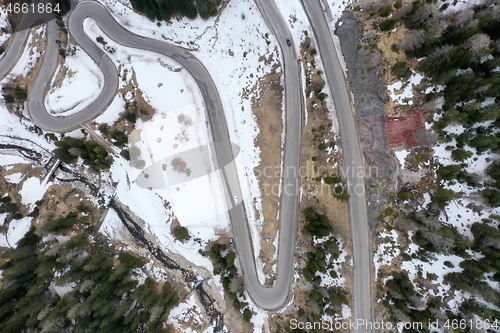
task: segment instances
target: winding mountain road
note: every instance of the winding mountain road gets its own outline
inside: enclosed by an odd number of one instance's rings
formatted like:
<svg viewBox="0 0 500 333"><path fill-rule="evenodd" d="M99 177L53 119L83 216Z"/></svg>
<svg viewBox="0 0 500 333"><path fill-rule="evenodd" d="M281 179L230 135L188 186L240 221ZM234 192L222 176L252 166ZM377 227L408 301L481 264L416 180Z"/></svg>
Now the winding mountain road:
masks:
<svg viewBox="0 0 500 333"><path fill-rule="evenodd" d="M365 171L354 119L354 111L349 98L347 85L324 13L319 0L301 0L315 34L320 56L324 66L325 72L332 94L339 124L348 189L351 196L349 202L349 210L352 239L354 274L353 291L353 321L366 324L356 326L355 332L372 332L371 325L373 321L372 294L371 288L372 282L371 267L372 269L370 234L368 223L364 176Z"/></svg>
<svg viewBox="0 0 500 333"><path fill-rule="evenodd" d="M54 76L57 65L58 49L56 42L58 34L58 28L54 20L47 20L47 49L39 72L28 94L27 109L33 121L40 127L48 131L65 132L79 127L105 110L115 96L118 86L118 72L112 61L84 32L83 21L88 17L96 21L107 37L124 46L156 52L162 54L175 60L188 70L195 80L202 94L214 144L216 169L220 168L225 185L226 199L230 208L229 215L232 222L245 281L248 292L257 305L268 310L277 310L288 302L293 274L293 260L298 201L299 180L295 172L284 173L283 185L284 193L281 202L281 224L277 279L274 288L264 288L258 280L245 208L241 203L234 205L233 197L242 197L238 177L234 163L225 164L221 161L234 160L226 121L218 91L208 71L199 60L183 48L160 41L136 35L117 23L108 10L97 2L85 1L79 3L68 16L67 26L69 34L83 48L102 70L105 79L104 86L98 97L84 111L65 117L60 117L49 114L43 101L50 87L50 79ZM285 40L290 35L273 2L262 2L261 7L279 40L284 57L285 77L287 93L285 99L287 114L285 154L285 169L298 171L300 160L300 142L302 123L301 83L296 55L292 48L286 47ZM15 33L11 45L0 62L0 77L7 75L18 60L25 46L29 30L25 29ZM21 19L29 21L29 14Z"/></svg>
<svg viewBox="0 0 500 333"><path fill-rule="evenodd" d="M278 40L282 52L285 77L285 88L286 132L284 152L283 192L280 203L280 233L276 282L272 288L263 287L258 278L244 204L232 202L234 197L242 197L238 177L234 163L221 163L234 160L226 121L219 93L208 71L198 59L181 47L134 34L116 22L107 9L98 3L89 1L80 2L69 14L67 24L68 32L99 66L104 75L105 82L99 96L84 111L65 117L50 115L45 106L44 100L50 86L50 79L54 76L57 65L58 47L56 43L58 28L54 20L47 20L47 45L42 66L29 92L27 106L30 116L38 126L48 131L66 132L81 126L106 109L115 96L118 86L118 72L112 61L84 32L83 23L87 17L96 21L107 37L124 46L156 52L176 60L193 76L202 94L212 137L216 168L220 167L225 186L225 193L234 232L246 287L250 296L256 304L267 310L275 310L285 306L289 299L293 275L293 265L298 205L303 100L299 65L295 48L286 46L286 40L291 35L273 1L256 0L259 9ZM303 0L317 37L328 80L331 86L339 119L346 165L363 166L345 82L335 52L323 14L314 3L318 0ZM371 291L365 279L370 279L369 263L365 251L367 242L366 203L363 195L351 197L350 206L353 234L355 272L354 301L356 318L371 318ZM0 78L6 76L18 61L25 46L29 30L25 29L16 32L6 53L0 60ZM348 176L351 184L364 186L364 179ZM29 14L22 18L24 24L29 21ZM364 246L362 251L358 251L358 246ZM363 272L357 267L367 267ZM359 278L360 274L366 274L365 278Z"/></svg>

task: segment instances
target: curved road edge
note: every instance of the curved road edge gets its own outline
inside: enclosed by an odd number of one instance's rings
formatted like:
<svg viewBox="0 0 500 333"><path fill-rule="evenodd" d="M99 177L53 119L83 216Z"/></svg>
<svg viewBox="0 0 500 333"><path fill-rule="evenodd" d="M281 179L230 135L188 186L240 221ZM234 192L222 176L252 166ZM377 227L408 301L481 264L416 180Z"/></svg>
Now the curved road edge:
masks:
<svg viewBox="0 0 500 333"><path fill-rule="evenodd" d="M43 129L56 132L67 132L94 118L106 108L115 96L118 86L118 73L111 59L92 41L88 38L83 29L83 22L87 17L98 21L99 26L108 37L125 46L157 52L178 61L192 75L202 93L213 140L222 144L215 145L216 164L223 166L219 161L234 160L229 134L218 90L207 70L200 61L183 48L160 41L133 34L117 22L105 7L96 2L84 1L78 4L69 15L67 25L70 34L98 65L104 74L105 84L99 96L85 110L66 117L58 117L50 114L46 109L44 101L50 82L46 77L53 77L57 64L58 55L56 41L58 29L53 20L48 22L47 35L47 49L42 66L28 95L28 110L34 122ZM238 246L247 291L257 305L268 310L275 310L285 306L289 298L293 274L293 262L297 213L299 179L293 174L283 172L283 187L290 190L281 197L280 243L278 253L278 264L276 285L272 288L264 288L258 280L244 205L238 204L229 211ZM294 168L298 173L300 160L300 144L302 124L302 103L296 103L302 96L298 65L292 49L284 46L284 37L289 34L273 2L272 7L266 8L274 18L274 31L283 38L279 39L287 69L285 102L287 111L285 153L284 158L284 168ZM235 165L232 163L221 168L227 200L231 201L234 195L241 197L241 192ZM21 39L23 35L14 35L14 39ZM0 61L0 68L8 62Z"/></svg>
<svg viewBox="0 0 500 333"><path fill-rule="evenodd" d="M365 170L356 127L354 119L354 110L348 94L348 84L344 75L322 7L318 0L301 0L314 32L318 45L319 53L323 61L326 76L332 93L340 129L344 160L344 165L351 195L349 202L349 211L352 240L354 273L353 300L353 321L362 320L366 323L373 323L374 316L373 311L371 243L370 231L368 221L364 177L359 177L358 171ZM366 327L356 328L355 332L374 332ZM358 188L362 189L361 193L357 193Z"/></svg>

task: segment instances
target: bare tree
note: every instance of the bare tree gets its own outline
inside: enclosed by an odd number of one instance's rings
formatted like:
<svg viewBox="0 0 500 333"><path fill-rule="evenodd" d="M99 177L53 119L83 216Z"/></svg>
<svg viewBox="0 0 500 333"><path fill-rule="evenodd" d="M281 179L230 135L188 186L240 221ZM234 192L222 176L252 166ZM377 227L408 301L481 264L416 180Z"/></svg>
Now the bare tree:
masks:
<svg viewBox="0 0 500 333"><path fill-rule="evenodd" d="M500 6L498 5L494 5L490 7L490 11L492 15L491 18L493 20L499 20L500 18Z"/></svg>
<svg viewBox="0 0 500 333"><path fill-rule="evenodd" d="M395 229L400 231L403 233L407 233L410 231L415 232L418 228L412 220L397 217L394 221L394 227Z"/></svg>
<svg viewBox="0 0 500 333"><path fill-rule="evenodd" d="M428 230L432 232L440 229L442 226L441 222L437 219L432 217L427 217L420 220L420 222L426 226Z"/></svg>
<svg viewBox="0 0 500 333"><path fill-rule="evenodd" d="M405 3L402 7L393 14L395 18L399 21L407 17L407 15L411 12L412 8L412 5L406 4Z"/></svg>
<svg viewBox="0 0 500 333"><path fill-rule="evenodd" d="M436 39L442 36L443 33L447 26L446 22L443 18L443 16L441 12L436 12L438 13L434 13L432 17L427 21L426 25L426 29L428 37L429 38Z"/></svg>
<svg viewBox="0 0 500 333"><path fill-rule="evenodd" d="M486 12L491 14L491 20L496 20L500 19L500 5L499 5L497 0L486 0L484 3L485 7L487 8L486 11Z"/></svg>
<svg viewBox="0 0 500 333"><path fill-rule="evenodd" d="M497 248L495 249L500 249L500 240L499 238L489 237L485 237L482 242L482 245Z"/></svg>
<svg viewBox="0 0 500 333"><path fill-rule="evenodd" d="M486 85L482 85L475 89L474 90L474 94L482 96L486 96L486 94L491 87L491 84L484 84Z"/></svg>
<svg viewBox="0 0 500 333"><path fill-rule="evenodd" d="M422 45L424 41L425 30L413 30L408 34L407 34L405 38L400 42L398 46L399 48L407 51L411 51L416 49Z"/></svg>
<svg viewBox="0 0 500 333"><path fill-rule="evenodd" d="M436 143L438 139L438 135L434 132L424 129L420 129L415 132L413 139L419 144L425 146L431 146L435 143Z"/></svg>
<svg viewBox="0 0 500 333"><path fill-rule="evenodd" d="M443 237L437 234L433 231L422 231L422 236L434 246L437 250L437 251L441 251L450 249L454 244L454 240L450 238Z"/></svg>
<svg viewBox="0 0 500 333"><path fill-rule="evenodd" d="M474 12L472 9L468 8L455 12L448 13L446 19L450 19L453 21L453 25L459 27L463 27L468 26L469 23L473 20Z"/></svg>
<svg viewBox="0 0 500 333"><path fill-rule="evenodd" d="M498 52L500 52L500 39L498 40L496 40L493 44L493 45L497 51Z"/></svg>
<svg viewBox="0 0 500 333"><path fill-rule="evenodd" d="M435 11L435 8L433 8L433 5L426 3L415 13L412 16L410 25L415 28L421 26L426 23L428 19L432 17Z"/></svg>
<svg viewBox="0 0 500 333"><path fill-rule="evenodd" d="M73 147L68 150L68 151L72 156L76 157L80 156L80 150L78 148L74 147Z"/></svg>
<svg viewBox="0 0 500 333"><path fill-rule="evenodd" d="M409 301L412 305L418 309L425 309L426 307L426 299L424 298L420 295L416 294L409 296Z"/></svg>
<svg viewBox="0 0 500 333"><path fill-rule="evenodd" d="M449 59L451 50L453 49L453 46L448 45L444 45L435 49L433 53L430 56L431 59L437 59L435 60L442 59Z"/></svg>
<svg viewBox="0 0 500 333"><path fill-rule="evenodd" d="M485 51L488 50L491 40L489 36L483 33L479 33L479 34L474 35L469 38L466 43L467 48L471 51L476 58L476 59L481 57L481 56L485 55Z"/></svg>
<svg viewBox="0 0 500 333"><path fill-rule="evenodd" d="M399 321L402 322L411 322L411 318L403 311L394 307L392 309L394 317Z"/></svg>

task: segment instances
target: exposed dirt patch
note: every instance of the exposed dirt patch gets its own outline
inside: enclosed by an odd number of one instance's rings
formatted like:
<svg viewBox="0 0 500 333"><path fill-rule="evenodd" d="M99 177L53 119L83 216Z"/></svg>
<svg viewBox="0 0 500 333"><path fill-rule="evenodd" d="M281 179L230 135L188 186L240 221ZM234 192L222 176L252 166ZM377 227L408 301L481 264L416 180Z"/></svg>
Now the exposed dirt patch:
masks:
<svg viewBox="0 0 500 333"><path fill-rule="evenodd" d="M33 42L26 46L29 50L29 54L32 55L35 46L37 51L42 55L37 58L33 68L28 74L25 80L26 81L21 83L25 85L29 88L27 89L30 90L34 80L38 74L39 71L43 62L43 56L46 50L46 43L45 38L41 38L41 34L36 34L34 28L30 30L34 37L34 42Z"/></svg>
<svg viewBox="0 0 500 333"><path fill-rule="evenodd" d="M78 206L83 205L90 209L88 213L79 215L85 216L89 216L88 223L97 223L100 218L100 212L96 209L91 208L95 206L88 201L86 194L76 188L62 185L55 184L50 187L43 198L43 203L40 207L40 214L37 221L38 224L43 224L49 221L67 216L71 212L78 212Z"/></svg>
<svg viewBox="0 0 500 333"><path fill-rule="evenodd" d="M125 87L120 90L121 93L126 93L130 91L133 97L130 101L127 102L126 107L128 112L136 113L144 121L151 120L156 110L144 99L142 91L138 88L138 84L136 74L134 70L131 76L131 79ZM126 74L124 71L123 77L126 78Z"/></svg>
<svg viewBox="0 0 500 333"><path fill-rule="evenodd" d="M393 45L399 45L400 41L404 39L404 36L408 34L408 30L400 23L397 24L395 32L382 33L378 32L377 37L377 48L382 54L382 59L380 65L383 70L382 80L386 86L401 80L401 78L396 77L391 70L394 65L398 62L406 62L410 68L416 68L418 63L415 59L407 57L403 51L398 51L396 52L392 50ZM385 110L388 115L392 115L404 111L411 111L412 107L410 106L400 105L388 98L386 103ZM418 95L418 91L414 91L414 96ZM365 26L370 24L366 21L365 21Z"/></svg>
<svg viewBox="0 0 500 333"><path fill-rule="evenodd" d="M310 41L307 37L301 46L302 64L307 75L305 84L310 83L306 88L306 105L308 114L307 123L303 128L303 139L301 168L303 171L301 175L301 184L303 191L300 210L313 206L319 212L326 215L332 223L334 237L340 236L350 258L351 254L351 243L350 228L347 202L341 201L334 197L333 192L335 184L328 184L325 180L329 176L342 176L339 166L342 162L341 156L336 147L338 137L332 130L332 122L330 112L335 112L326 103L322 90L324 84L321 71L315 69L315 50L309 45ZM301 235L304 224L303 216L299 213L298 239L298 252L296 257L298 262L303 259L303 254L312 249L307 246L306 238ZM343 276L346 280L346 290L351 290L352 268L347 263L343 268Z"/></svg>
<svg viewBox="0 0 500 333"><path fill-rule="evenodd" d="M156 111L144 98L142 92L139 88L135 71L132 71L131 78L124 87L118 90L118 94L122 96L126 101L124 110L119 119L114 124L110 126L110 132L116 129L123 130L127 133L129 133L135 129L135 123L127 120L126 117L127 114L133 114L144 122L152 119L153 116ZM118 71L121 75L122 80L125 81L128 75L127 69L123 71L120 64ZM129 93L131 93L131 98L126 100L125 96Z"/></svg>
<svg viewBox="0 0 500 333"><path fill-rule="evenodd" d="M34 169L32 165L26 164L17 164L11 169L7 171L4 167L0 171L1 176L0 179L0 198L7 194L12 198L12 202L17 204L19 207L19 212L24 216L30 213L27 207L23 206L21 202L21 196L19 193L22 188L22 183L25 179L39 175L39 170ZM4 177L10 175L15 174L19 173L23 175L21 181L17 184L10 183L9 181L6 181Z"/></svg>
<svg viewBox="0 0 500 333"><path fill-rule="evenodd" d="M388 145L385 107L387 100L387 90L383 80L384 70L380 64L382 60L382 54L377 48L376 33L367 34L364 30L364 23L365 18L363 12L345 12L341 20L344 24L337 26L336 33L339 37L348 72L348 79L354 98L354 105L358 126L360 142L365 159L365 167L374 168L367 180L367 200L371 203L368 207L369 220L372 227L377 223L377 218L383 210L385 204L389 202L389 198L384 194L394 190L397 182L397 166L395 158L388 152Z"/></svg>
<svg viewBox="0 0 500 333"><path fill-rule="evenodd" d="M415 147L421 144L422 139L417 136L425 130L425 110L417 110L410 113L406 113L398 117L386 117L387 125L387 130L389 142L392 147L404 146L406 148L410 148Z"/></svg>
<svg viewBox="0 0 500 333"><path fill-rule="evenodd" d="M274 238L269 237L261 239L261 244L260 259L265 263L264 269L264 273L270 275L274 275L276 273L272 267L276 262L273 257L276 252L276 246L271 242L275 239L278 226L279 228L279 223L269 223L266 229L270 231L270 232L274 232ZM265 282L269 285L267 286L272 286L273 279L272 278ZM264 230L261 234L261 236L266 234ZM276 229L272 229L273 225Z"/></svg>
<svg viewBox="0 0 500 333"><path fill-rule="evenodd" d="M135 72L133 76L135 84L135 88L133 92L135 97L133 101L126 105L127 111L137 114L143 121L151 120L156 110L144 99L143 94L141 90L137 88L138 86L136 79Z"/></svg>
<svg viewBox="0 0 500 333"><path fill-rule="evenodd" d="M65 65L65 59L67 55L74 55L76 51L76 47L68 44L70 40L68 37L67 31L64 27L63 21L59 19L56 21L59 27L59 34L58 39L55 41L59 48L58 67L59 71L55 75L54 81L52 85L52 89L61 88L62 84L67 75L70 79L75 73L67 68Z"/></svg>
<svg viewBox="0 0 500 333"><path fill-rule="evenodd" d="M303 190L301 209L311 206L323 211L334 225L336 235L338 232L344 241L350 242L350 232L347 203L337 200L333 195L333 184L328 184L324 181L327 176L341 176L342 173L339 168L341 157L336 146L340 141L332 130L332 122L330 112L335 112L327 105L323 90L324 82L321 76L321 72L315 68L315 50L309 46L310 41L307 37L301 47L302 62L306 76L306 95L310 97L306 98L306 106L308 114L307 123L303 128L302 163L301 185Z"/></svg>
<svg viewBox="0 0 500 333"><path fill-rule="evenodd" d="M63 82L66 77L66 75L73 75L75 74L70 71L69 71L67 67L63 65L60 69L56 74L52 88L55 89L61 88Z"/></svg>
<svg viewBox="0 0 500 333"><path fill-rule="evenodd" d="M406 82L406 78L396 77L391 69L397 62L406 62L409 68L418 68L418 62L416 59L407 57L404 51L400 50L401 43L410 32L402 22L398 21L394 29L385 33L379 29L379 24L384 20L376 14L380 9L375 7L373 3L366 3L362 6L364 10L356 13L356 15L359 19L357 24L361 27L362 34L360 38L358 46L370 51L370 58L376 62L370 64L367 61L367 68L377 67L377 74L386 87L398 81ZM386 101L384 109L387 115L391 116L406 112L413 111L415 108L410 105L400 105L388 98L389 94L386 88L385 93ZM413 89L414 95L412 99L416 103L422 102L422 97L417 88ZM380 3L380 7L385 3Z"/></svg>
<svg viewBox="0 0 500 333"><path fill-rule="evenodd" d="M274 66L273 73L267 75L260 80L256 89L260 90L259 98L252 101L252 110L255 116L260 131L255 141L255 145L261 149L260 155L261 163L253 170L257 176L262 197L262 210L264 223L261 235L261 245L260 258L264 264L264 274L269 275L274 274L272 267L274 263L275 246L272 244L276 237L279 226L278 213L279 196L278 195L279 184L281 175L281 151L282 147L281 138L283 131L282 108L282 96L283 88L281 84L282 73L276 73L277 66ZM266 281L268 284L272 281Z"/></svg>

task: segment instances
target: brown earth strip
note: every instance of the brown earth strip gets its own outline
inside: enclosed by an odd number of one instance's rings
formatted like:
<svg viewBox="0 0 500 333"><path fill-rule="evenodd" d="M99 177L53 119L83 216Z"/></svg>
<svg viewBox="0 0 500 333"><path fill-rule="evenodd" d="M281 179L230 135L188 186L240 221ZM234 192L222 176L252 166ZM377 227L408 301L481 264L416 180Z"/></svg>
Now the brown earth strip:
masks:
<svg viewBox="0 0 500 333"><path fill-rule="evenodd" d="M306 89L306 108L308 113L307 122L303 128L301 174L301 186L303 190L299 215L298 238L298 250L296 258L300 261L304 253L311 250L307 245L306 238L302 233L304 222L301 212L308 207L314 207L318 212L326 215L332 223L333 235L342 239L344 243L344 247L348 252L348 258L352 256L349 218L347 202L337 200L333 194L333 185L324 183L324 178L329 175L333 176L338 175L342 177L342 172L338 166L342 164L340 153L333 150L337 143L335 134L332 130L332 117L330 113L336 114L332 107L327 105L326 101L318 92L322 90L324 84L321 71L315 68L315 52L310 45L310 41L307 37L301 47L302 60L303 68L306 74L306 84L311 83ZM343 266L342 276L346 279L346 290L351 290L352 267L347 264Z"/></svg>
<svg viewBox="0 0 500 333"><path fill-rule="evenodd" d="M275 263L274 256L276 249L273 243L276 237L279 226L278 213L278 208L279 201L278 190L281 174L281 152L282 148L281 137L283 131L282 108L282 96L283 88L281 84L282 73L276 73L276 65L272 73L267 75L261 79L258 84L259 93L260 98L253 100L252 110L256 118L257 123L260 130L255 140L255 145L260 148L260 164L254 170L258 180L261 193L263 219L264 221L263 228L261 232L261 244L260 258L264 264L264 274L270 275L275 273L272 267ZM272 280L265 283L271 284Z"/></svg>

